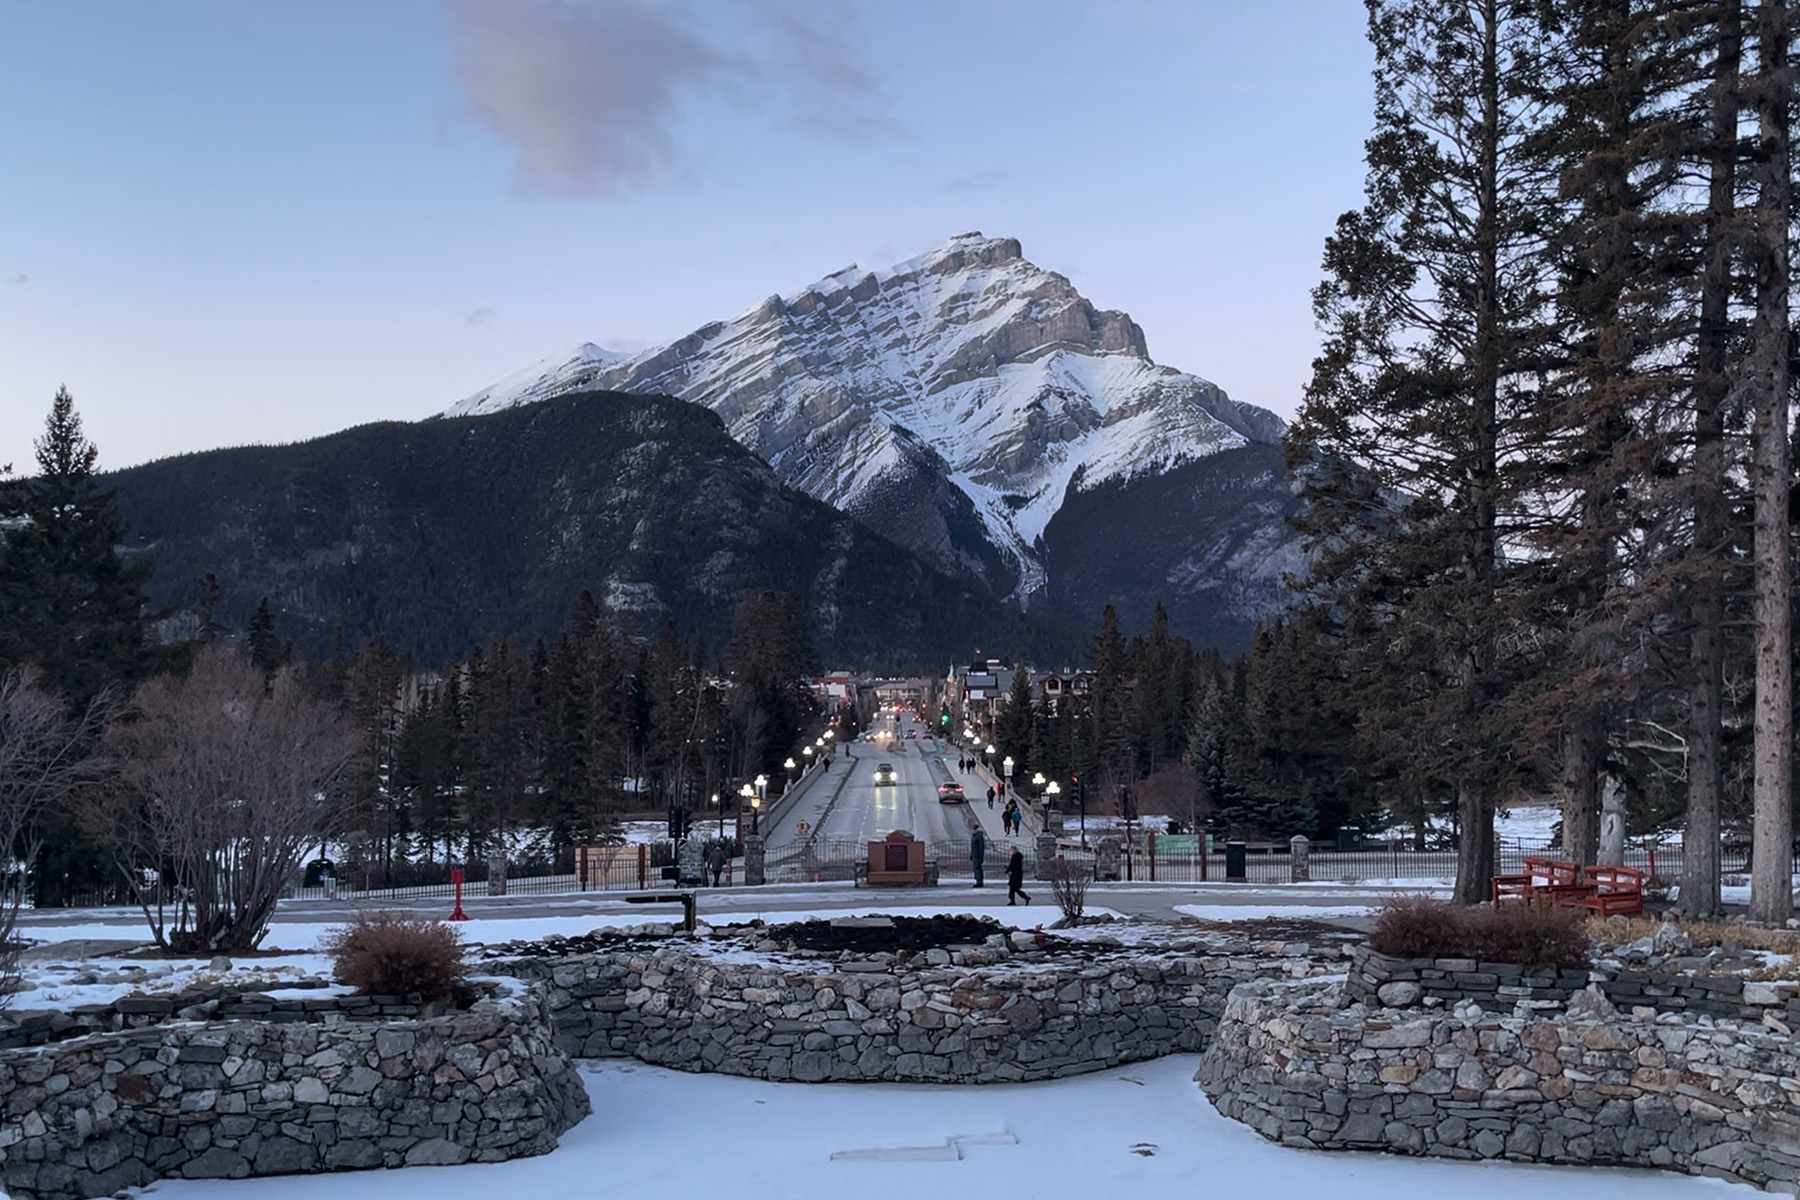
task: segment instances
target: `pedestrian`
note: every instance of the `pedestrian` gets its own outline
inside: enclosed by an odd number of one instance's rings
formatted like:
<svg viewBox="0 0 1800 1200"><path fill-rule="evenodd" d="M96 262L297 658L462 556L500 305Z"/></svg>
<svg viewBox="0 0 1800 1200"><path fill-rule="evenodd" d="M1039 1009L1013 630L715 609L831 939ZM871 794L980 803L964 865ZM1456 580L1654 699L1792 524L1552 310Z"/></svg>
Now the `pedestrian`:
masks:
<svg viewBox="0 0 1800 1200"><path fill-rule="evenodd" d="M970 841L970 856L975 881L974 886L979 888L984 886L985 835L979 827L973 831Z"/></svg>
<svg viewBox="0 0 1800 1200"><path fill-rule="evenodd" d="M992 810L994 806L996 796L995 789L990 785L986 790L987 807Z"/></svg>
<svg viewBox="0 0 1800 1200"><path fill-rule="evenodd" d="M1027 906L1031 903L1029 895L1023 890L1024 859L1021 851L1015 847L1008 861L1007 870L1009 888L1008 897L1008 906L1015 905L1015 896L1022 897Z"/></svg>
<svg viewBox="0 0 1800 1200"><path fill-rule="evenodd" d="M721 875L729 857L723 840L715 840L708 848L705 861L712 874L712 886L716 888L721 886Z"/></svg>

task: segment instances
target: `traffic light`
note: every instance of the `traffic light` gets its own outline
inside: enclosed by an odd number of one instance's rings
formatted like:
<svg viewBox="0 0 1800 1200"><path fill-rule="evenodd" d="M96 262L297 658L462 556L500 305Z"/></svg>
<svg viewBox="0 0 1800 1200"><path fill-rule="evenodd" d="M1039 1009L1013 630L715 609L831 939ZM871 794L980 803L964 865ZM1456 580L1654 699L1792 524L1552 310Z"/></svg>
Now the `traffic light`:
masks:
<svg viewBox="0 0 1800 1200"><path fill-rule="evenodd" d="M683 833L683 817L682 810L677 806L672 805L668 807L667 818L667 830L669 841L682 841Z"/></svg>

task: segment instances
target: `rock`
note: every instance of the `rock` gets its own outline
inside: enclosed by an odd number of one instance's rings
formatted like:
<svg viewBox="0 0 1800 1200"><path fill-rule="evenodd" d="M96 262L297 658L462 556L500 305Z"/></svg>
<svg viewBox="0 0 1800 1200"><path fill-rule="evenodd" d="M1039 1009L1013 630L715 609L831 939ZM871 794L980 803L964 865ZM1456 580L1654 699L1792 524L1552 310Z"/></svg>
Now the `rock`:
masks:
<svg viewBox="0 0 1800 1200"><path fill-rule="evenodd" d="M1571 995L1567 1008L1568 1015L1573 1018L1605 1019L1616 1015L1617 1010L1596 985L1591 985Z"/></svg>
<svg viewBox="0 0 1800 1200"><path fill-rule="evenodd" d="M228 956L220 954L213 957L209 963L209 970L220 972L230 972L233 968L232 960Z"/></svg>
<svg viewBox="0 0 1800 1200"><path fill-rule="evenodd" d="M1408 981L1393 981L1383 985L1377 990L1377 995L1382 1004L1391 1008L1403 1008L1413 1005L1420 997L1422 990L1419 984Z"/></svg>
<svg viewBox="0 0 1800 1200"><path fill-rule="evenodd" d="M458 1165L467 1161L471 1153L469 1149L446 1139L439 1138L422 1142L407 1151L403 1159L408 1166L430 1165Z"/></svg>

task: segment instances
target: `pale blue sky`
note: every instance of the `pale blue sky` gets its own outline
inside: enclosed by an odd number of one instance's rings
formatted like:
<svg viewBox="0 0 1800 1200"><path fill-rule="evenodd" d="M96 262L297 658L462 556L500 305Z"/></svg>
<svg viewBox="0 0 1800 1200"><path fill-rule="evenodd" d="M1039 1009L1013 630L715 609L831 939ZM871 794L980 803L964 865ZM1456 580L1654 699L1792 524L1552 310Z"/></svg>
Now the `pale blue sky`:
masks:
<svg viewBox="0 0 1800 1200"><path fill-rule="evenodd" d="M1042 0L726 0L633 4L617 0L157 0L15 0L0 7L0 461L24 466L57 384L69 385L108 467L210 446L303 438L370 420L422 417L537 359L588 340L623 350L666 340L848 265L887 266L967 229L1021 238L1028 259L1069 276L1096 305L1127 310L1145 329L1153 358L1214 380L1235 396L1291 415L1317 343L1307 299L1334 216L1358 202L1370 112L1369 57L1356 0L1113 0L1107 4Z"/></svg>

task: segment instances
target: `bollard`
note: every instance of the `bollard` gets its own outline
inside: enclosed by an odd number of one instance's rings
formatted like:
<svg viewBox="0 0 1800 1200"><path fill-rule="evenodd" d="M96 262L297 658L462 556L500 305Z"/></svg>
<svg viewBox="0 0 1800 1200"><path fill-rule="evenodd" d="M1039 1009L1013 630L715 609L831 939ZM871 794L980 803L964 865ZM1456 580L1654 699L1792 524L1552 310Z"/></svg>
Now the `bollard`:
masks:
<svg viewBox="0 0 1800 1200"><path fill-rule="evenodd" d="M454 903L453 910L448 919L452 921L465 921L469 919L463 908L462 899L462 893L465 880L465 873L463 868L452 868L451 879L454 889Z"/></svg>
<svg viewBox="0 0 1800 1200"><path fill-rule="evenodd" d="M1309 856L1310 843L1308 838L1303 835L1294 835L1290 840L1290 866L1292 882L1310 882Z"/></svg>
<svg viewBox="0 0 1800 1200"><path fill-rule="evenodd" d="M1227 881L1243 882L1247 881L1246 864L1246 848L1244 842L1235 840L1226 842L1225 851Z"/></svg>

